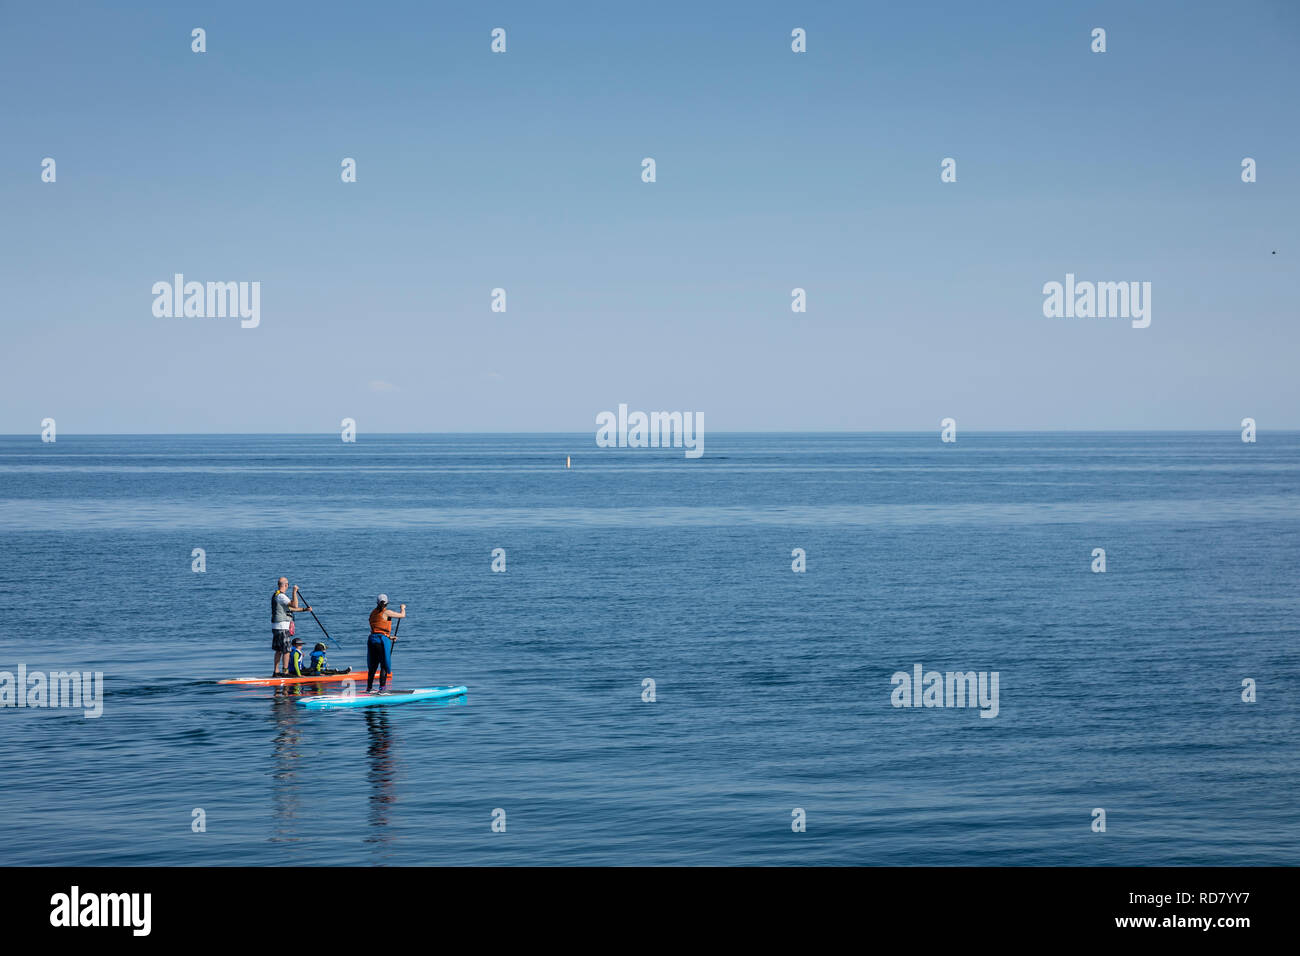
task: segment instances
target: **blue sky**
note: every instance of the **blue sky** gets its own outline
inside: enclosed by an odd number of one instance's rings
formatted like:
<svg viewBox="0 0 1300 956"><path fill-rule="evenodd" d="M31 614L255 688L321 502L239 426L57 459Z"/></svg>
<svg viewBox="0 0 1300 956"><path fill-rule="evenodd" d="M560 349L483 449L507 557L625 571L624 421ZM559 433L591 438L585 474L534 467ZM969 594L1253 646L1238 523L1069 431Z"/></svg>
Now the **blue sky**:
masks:
<svg viewBox="0 0 1300 956"><path fill-rule="evenodd" d="M933 429L949 415L964 429L1231 428L1250 415L1264 428L1300 428L1296 287L1300 4L1264 3L848 3L190 4L0 5L0 270L5 296L0 328L0 433L35 433L48 415L62 432L331 432L348 416L364 431L590 431L598 411L630 407L704 412L708 430ZM1041 287L1070 272L1085 280L1152 282L1152 326L1135 330L1123 319L1045 319ZM151 286L179 272L192 280L261 282L261 326L243 330L236 319L155 318ZM508 53L489 52L491 28L507 29ZM358 160L358 183L340 183L342 157ZM790 52L791 28L808 30L808 53ZM957 159L958 182L939 182L942 158ZM191 53L190 30L206 28L208 53ZM1092 28L1107 29L1107 53L1089 52ZM492 288L507 289L508 312L489 311ZM1258 183L1240 182L1244 156L1258 161ZM792 288L807 289L808 312L790 312ZM41 159L56 159L58 182L41 183ZM640 182L644 156L656 158L658 182Z"/></svg>

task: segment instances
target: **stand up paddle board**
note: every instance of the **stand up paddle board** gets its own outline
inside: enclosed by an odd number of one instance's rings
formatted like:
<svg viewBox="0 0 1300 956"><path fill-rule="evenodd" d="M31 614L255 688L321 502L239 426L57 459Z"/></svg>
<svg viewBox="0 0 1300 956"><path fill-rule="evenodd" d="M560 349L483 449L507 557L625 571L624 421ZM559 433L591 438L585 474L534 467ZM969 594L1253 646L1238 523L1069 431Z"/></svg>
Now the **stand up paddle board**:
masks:
<svg viewBox="0 0 1300 956"><path fill-rule="evenodd" d="M295 677L245 677L220 680L219 684L247 686L281 686L314 683L338 682L348 680L365 680L367 676L367 670L363 668L359 670L354 669L347 673L341 674Z"/></svg>
<svg viewBox="0 0 1300 956"><path fill-rule="evenodd" d="M467 687L463 686L447 686L406 690L394 690L383 693L358 693L354 695L334 695L299 698L294 702L299 706L314 709L379 706L384 706L430 700L447 700L467 697Z"/></svg>

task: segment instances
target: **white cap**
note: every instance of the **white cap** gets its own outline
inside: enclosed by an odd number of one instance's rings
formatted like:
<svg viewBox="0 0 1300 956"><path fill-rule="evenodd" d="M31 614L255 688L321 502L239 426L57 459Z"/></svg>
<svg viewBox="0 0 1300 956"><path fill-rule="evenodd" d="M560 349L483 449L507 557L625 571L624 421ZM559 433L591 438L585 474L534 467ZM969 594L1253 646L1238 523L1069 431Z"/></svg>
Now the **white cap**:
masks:
<svg viewBox="0 0 1300 956"><path fill-rule="evenodd" d="M388 604L388 596L382 593L377 596L377 604Z"/></svg>

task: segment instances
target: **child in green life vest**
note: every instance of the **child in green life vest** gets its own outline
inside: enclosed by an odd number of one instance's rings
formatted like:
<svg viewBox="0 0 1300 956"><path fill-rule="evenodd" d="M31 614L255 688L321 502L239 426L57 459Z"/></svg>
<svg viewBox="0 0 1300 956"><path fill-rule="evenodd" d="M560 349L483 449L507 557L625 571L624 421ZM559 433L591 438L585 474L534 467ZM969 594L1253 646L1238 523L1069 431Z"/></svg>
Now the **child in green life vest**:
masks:
<svg viewBox="0 0 1300 956"><path fill-rule="evenodd" d="M289 677L325 676L350 673L350 668L339 670L327 668L326 646L322 643L316 644L309 660L305 658L302 651L303 643L302 639L293 639L290 655Z"/></svg>

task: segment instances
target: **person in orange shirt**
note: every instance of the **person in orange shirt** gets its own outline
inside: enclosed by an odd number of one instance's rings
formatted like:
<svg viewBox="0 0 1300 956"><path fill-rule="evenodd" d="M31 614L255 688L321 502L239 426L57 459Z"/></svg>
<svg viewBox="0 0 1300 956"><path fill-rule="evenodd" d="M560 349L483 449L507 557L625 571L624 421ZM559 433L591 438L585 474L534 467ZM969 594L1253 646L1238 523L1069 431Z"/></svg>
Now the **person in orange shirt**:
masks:
<svg viewBox="0 0 1300 956"><path fill-rule="evenodd" d="M388 610L388 597L385 593L377 596L377 605L369 616L370 632L367 645L368 669L367 692L372 692L377 668L380 674L379 689L383 693L391 671L391 660L392 642L396 639L392 633L392 620L406 618L406 604L401 604L399 613Z"/></svg>

